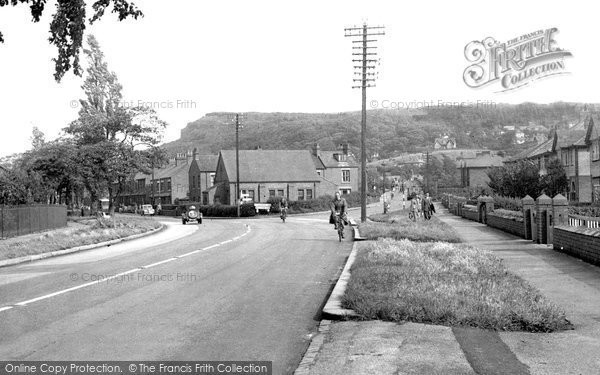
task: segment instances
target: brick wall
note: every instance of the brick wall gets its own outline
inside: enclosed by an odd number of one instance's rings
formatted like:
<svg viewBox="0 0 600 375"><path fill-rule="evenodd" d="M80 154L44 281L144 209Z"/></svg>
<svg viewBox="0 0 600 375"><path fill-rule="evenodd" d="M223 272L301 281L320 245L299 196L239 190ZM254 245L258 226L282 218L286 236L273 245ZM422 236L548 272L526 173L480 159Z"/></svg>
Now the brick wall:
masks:
<svg viewBox="0 0 600 375"><path fill-rule="evenodd" d="M518 221L498 216L492 213L488 213L487 220L487 225L491 227L496 228L515 235L525 238L524 227L523 221Z"/></svg>
<svg viewBox="0 0 600 375"><path fill-rule="evenodd" d="M560 251L583 260L589 263L600 266L600 232L597 230L580 227L554 226L553 241L554 250Z"/></svg>
<svg viewBox="0 0 600 375"><path fill-rule="evenodd" d="M478 216L479 216L477 212L467 211L468 210L464 210L462 211L463 215L462 216L467 219L475 221L478 221Z"/></svg>

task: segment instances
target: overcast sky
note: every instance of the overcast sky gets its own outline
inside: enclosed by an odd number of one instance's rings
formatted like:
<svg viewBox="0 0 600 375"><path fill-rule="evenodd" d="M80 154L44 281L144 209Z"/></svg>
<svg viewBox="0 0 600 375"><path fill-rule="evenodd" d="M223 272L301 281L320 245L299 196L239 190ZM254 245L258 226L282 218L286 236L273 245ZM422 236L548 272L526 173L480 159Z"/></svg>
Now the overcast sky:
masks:
<svg viewBox="0 0 600 375"><path fill-rule="evenodd" d="M170 124L164 138L168 141L178 139L181 129L207 112L221 111L304 112L336 112L360 109L360 91L352 88L353 69L351 39L344 37L344 28L367 21L369 25L384 25L386 33L377 44L381 62L377 87L369 90L367 99L377 101L373 107L394 102L484 101L514 103L529 101L541 103L561 101L598 102L599 73L597 63L600 59L594 28L598 17L587 2L515 1L490 2L474 1L425 1L417 2L379 1L305 1L293 3L280 1L182 1L137 0L145 18L118 22L114 14L107 13L101 21L85 30L96 35L111 70L119 76L125 103L151 102L161 117ZM27 6L0 8L0 28L6 41L0 48L0 156L28 150L33 126L40 128L50 140L57 137L61 129L78 116L78 99L83 98L82 79L69 72L60 84L53 79L55 49L47 42L50 16L55 12L54 2L50 0L41 23L33 24ZM473 90L463 82L463 72L469 64L464 55L465 46L472 41L492 37L502 42L539 30L558 27L555 39L558 46L574 55L564 60L568 75L559 75L536 81L520 89L498 94L499 84Z"/></svg>

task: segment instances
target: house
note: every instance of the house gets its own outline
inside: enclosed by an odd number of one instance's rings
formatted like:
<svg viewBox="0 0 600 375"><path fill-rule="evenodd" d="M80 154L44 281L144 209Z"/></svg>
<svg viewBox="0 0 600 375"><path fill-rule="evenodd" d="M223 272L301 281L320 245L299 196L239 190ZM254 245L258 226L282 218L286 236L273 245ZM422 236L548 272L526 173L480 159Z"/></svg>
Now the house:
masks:
<svg viewBox="0 0 600 375"><path fill-rule="evenodd" d="M446 135L445 136L438 138L435 139L434 145L434 149L452 149L456 148L456 140L455 138L451 138Z"/></svg>
<svg viewBox="0 0 600 375"><path fill-rule="evenodd" d="M185 153L178 153L175 157L170 159L167 165L161 168L154 168L150 174L138 173L134 176L132 183L125 187L117 201L119 204L130 205L138 205L150 203L153 204L174 204L176 199L187 198L189 193L189 179L188 174L193 155L192 150Z"/></svg>
<svg viewBox="0 0 600 375"><path fill-rule="evenodd" d="M565 171L568 180L567 199L570 201L591 202L592 198L592 185L590 152L588 144L588 139L594 136L594 132L593 121L591 117L584 117L580 121L569 128L567 136L557 142L557 153L560 157L561 163Z"/></svg>
<svg viewBox="0 0 600 375"><path fill-rule="evenodd" d="M537 164L541 174L546 174L545 166L552 157L556 157L556 145L558 141L558 135L555 129L552 136L547 140L530 148L519 153L515 156L504 161L508 164L523 160L529 160Z"/></svg>
<svg viewBox="0 0 600 375"><path fill-rule="evenodd" d="M332 195L332 191L339 191L343 194L348 194L353 191L358 191L360 174L359 173L359 165L353 155L349 151L349 144L340 144L337 151L327 151L321 150L319 144L315 143L312 148L311 153L312 158L317 173L322 179L319 192L317 192L317 196L327 194Z"/></svg>
<svg viewBox="0 0 600 375"><path fill-rule="evenodd" d="M477 152L474 158L462 159L457 160L459 164L457 168L460 170L461 182L461 187L474 187L479 189L488 187L489 179L487 172L489 168L503 165L503 159L501 156L490 151L489 150Z"/></svg>
<svg viewBox="0 0 600 375"><path fill-rule="evenodd" d="M219 155L197 155L195 149L189 170L189 196L192 202L200 202L204 205L209 205L209 194L208 190L213 186L216 172Z"/></svg>
<svg viewBox="0 0 600 375"><path fill-rule="evenodd" d="M568 190L566 194L568 199L573 201L592 202L592 194L595 184L600 191L600 154L598 150L598 141L599 136L594 126L593 118L585 111L581 116L581 120L566 130L557 131L555 128L547 140L524 151L505 162L510 163L522 160L530 160L538 165L541 175L546 174L546 164L553 158L559 158L564 169L568 180ZM593 180L595 174L597 177L596 181Z"/></svg>
<svg viewBox="0 0 600 375"><path fill-rule="evenodd" d="M317 192L322 181L322 177L317 174L314 162L309 150L239 150L239 184L240 194L246 194L255 202L266 202L271 197L284 196L289 200L304 200L312 199L317 196ZM236 198L236 186L237 174L235 150L222 150L219 154L213 188L209 188L209 199L211 203L235 204ZM325 171L323 167L321 174Z"/></svg>
<svg viewBox="0 0 600 375"><path fill-rule="evenodd" d="M600 200L600 130L595 123L598 122L598 117L590 115L587 121L587 130L585 139L585 143L587 146L588 153L587 157L589 161L589 170L591 182L590 189L591 187L591 201L595 202ZM583 159L580 163L584 163Z"/></svg>

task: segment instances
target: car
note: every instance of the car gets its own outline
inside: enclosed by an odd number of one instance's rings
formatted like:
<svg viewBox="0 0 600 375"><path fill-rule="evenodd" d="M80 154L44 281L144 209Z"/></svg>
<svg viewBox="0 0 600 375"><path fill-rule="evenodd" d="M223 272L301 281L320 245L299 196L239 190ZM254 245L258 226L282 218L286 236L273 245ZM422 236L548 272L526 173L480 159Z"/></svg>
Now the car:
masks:
<svg viewBox="0 0 600 375"><path fill-rule="evenodd" d="M249 194L244 194L244 193L240 195L240 201L242 204L247 203L252 203L253 201Z"/></svg>
<svg viewBox="0 0 600 375"><path fill-rule="evenodd" d="M151 204L146 204L141 206L141 214L142 216L149 215L154 215L155 213L155 211Z"/></svg>
<svg viewBox="0 0 600 375"><path fill-rule="evenodd" d="M199 210L195 205L186 206L182 213L182 223L184 226L187 222L191 222L195 221L198 224L202 224L202 220L203 218L202 214Z"/></svg>

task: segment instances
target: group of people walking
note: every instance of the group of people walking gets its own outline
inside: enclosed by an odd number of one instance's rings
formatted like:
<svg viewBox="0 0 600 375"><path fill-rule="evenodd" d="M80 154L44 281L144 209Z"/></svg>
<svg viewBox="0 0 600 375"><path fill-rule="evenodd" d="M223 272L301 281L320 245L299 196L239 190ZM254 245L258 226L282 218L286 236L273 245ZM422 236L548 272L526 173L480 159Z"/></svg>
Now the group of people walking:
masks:
<svg viewBox="0 0 600 375"><path fill-rule="evenodd" d="M423 196L418 194L413 197L410 201L410 209L414 216L415 220L419 218L423 218L425 220L430 220L432 213L435 213L435 208L428 192Z"/></svg>

